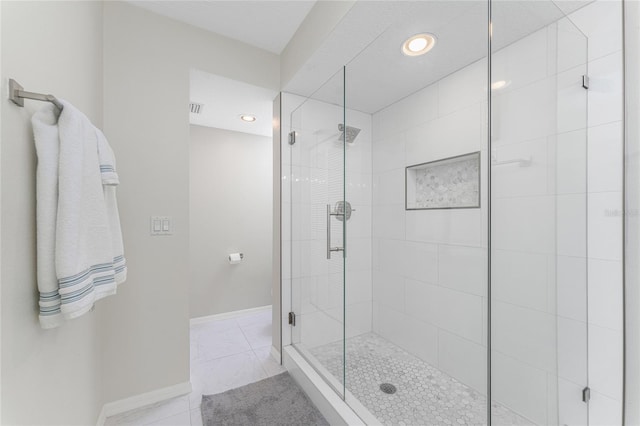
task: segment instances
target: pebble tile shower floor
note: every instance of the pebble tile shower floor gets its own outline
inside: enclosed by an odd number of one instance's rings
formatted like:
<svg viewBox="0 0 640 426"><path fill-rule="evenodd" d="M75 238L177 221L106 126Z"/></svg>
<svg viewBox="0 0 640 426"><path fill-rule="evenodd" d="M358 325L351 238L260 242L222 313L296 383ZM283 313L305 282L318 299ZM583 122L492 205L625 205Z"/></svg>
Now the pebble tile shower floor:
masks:
<svg viewBox="0 0 640 426"><path fill-rule="evenodd" d="M367 333L347 340L346 358L347 362L347 388L383 425L486 425L486 398L476 391L373 333ZM342 341L314 348L310 351L327 370L342 382ZM492 406L492 425L532 425L533 423L495 402ZM379 386L384 383L393 384L398 390L392 394L383 393Z"/></svg>

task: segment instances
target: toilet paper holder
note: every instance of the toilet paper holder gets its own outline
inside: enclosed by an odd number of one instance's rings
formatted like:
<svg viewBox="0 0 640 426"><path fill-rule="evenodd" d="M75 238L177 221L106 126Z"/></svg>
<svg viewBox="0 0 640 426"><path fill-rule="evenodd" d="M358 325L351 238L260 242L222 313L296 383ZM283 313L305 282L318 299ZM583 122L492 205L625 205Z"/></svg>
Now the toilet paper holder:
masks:
<svg viewBox="0 0 640 426"><path fill-rule="evenodd" d="M241 262L244 258L244 254L242 253L230 253L228 256L229 263L232 264L236 264Z"/></svg>

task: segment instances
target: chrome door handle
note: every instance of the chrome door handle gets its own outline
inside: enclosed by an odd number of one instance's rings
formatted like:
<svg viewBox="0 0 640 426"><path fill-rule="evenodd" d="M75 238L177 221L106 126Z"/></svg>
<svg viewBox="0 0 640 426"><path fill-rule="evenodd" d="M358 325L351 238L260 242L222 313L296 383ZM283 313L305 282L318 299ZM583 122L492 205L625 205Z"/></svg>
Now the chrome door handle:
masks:
<svg viewBox="0 0 640 426"><path fill-rule="evenodd" d="M334 216L343 215L343 213L331 212L331 204L327 204L327 259L331 259L331 252L335 252L344 251L344 247L331 247L331 217Z"/></svg>

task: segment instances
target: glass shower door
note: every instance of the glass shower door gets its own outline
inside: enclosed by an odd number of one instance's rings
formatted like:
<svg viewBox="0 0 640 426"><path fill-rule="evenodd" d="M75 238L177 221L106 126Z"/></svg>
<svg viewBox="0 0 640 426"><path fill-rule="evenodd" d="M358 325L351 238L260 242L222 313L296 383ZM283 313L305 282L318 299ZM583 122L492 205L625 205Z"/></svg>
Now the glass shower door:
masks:
<svg viewBox="0 0 640 426"><path fill-rule="evenodd" d="M291 235L292 239L291 262L292 291L291 298L292 309L295 315L295 323L292 327L292 344L340 395L344 396L344 341L345 335L344 300L345 278L345 220L351 213L350 204L345 203L345 139L348 135L345 124L344 93L344 73L342 69L292 112L290 133Z"/></svg>
<svg viewBox="0 0 640 426"><path fill-rule="evenodd" d="M491 294L490 316L492 424L503 424L501 414L506 408L521 415L523 424L588 424L588 390L587 227L587 92L583 78L587 73L587 39L553 2L494 2L492 6L492 91L490 116L491 134ZM534 17L545 16L553 24L539 25ZM523 35L517 43L508 44L518 30Z"/></svg>

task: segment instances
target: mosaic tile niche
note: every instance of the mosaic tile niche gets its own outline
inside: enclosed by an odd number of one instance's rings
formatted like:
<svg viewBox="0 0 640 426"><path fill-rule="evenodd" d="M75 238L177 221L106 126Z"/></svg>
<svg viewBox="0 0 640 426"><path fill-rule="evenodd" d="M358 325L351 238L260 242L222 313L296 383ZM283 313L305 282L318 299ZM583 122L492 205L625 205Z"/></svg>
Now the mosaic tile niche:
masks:
<svg viewBox="0 0 640 426"><path fill-rule="evenodd" d="M406 167L406 210L427 209L474 208L480 207L480 153L476 152L464 155Z"/></svg>

